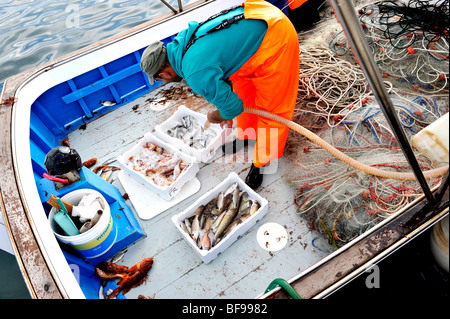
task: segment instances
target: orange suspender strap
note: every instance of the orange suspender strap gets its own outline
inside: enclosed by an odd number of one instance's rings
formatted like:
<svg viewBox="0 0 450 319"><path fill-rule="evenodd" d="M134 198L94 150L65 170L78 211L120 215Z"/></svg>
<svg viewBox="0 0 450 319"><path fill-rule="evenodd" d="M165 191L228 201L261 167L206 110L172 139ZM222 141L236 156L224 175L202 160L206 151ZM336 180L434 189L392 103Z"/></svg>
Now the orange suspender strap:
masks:
<svg viewBox="0 0 450 319"><path fill-rule="evenodd" d="M304 4L304 3L308 1L309 0L288 0L289 2L289 6L291 10L293 10L299 7Z"/></svg>

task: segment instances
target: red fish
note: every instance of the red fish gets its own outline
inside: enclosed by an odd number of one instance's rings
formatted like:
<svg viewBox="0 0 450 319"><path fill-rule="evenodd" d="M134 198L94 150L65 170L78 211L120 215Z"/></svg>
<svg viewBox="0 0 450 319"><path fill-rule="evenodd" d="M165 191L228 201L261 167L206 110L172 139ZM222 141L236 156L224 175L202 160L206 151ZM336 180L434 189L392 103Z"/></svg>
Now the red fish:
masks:
<svg viewBox="0 0 450 319"><path fill-rule="evenodd" d="M113 263L109 262L103 262L98 265L97 264L96 273L101 279L111 280L110 279L120 278L118 283L118 287L109 295L108 294L108 299L115 298L121 291L124 295L133 288L137 287L145 281L148 273L152 266L153 262L153 258L146 258L141 261L135 265L130 268Z"/></svg>

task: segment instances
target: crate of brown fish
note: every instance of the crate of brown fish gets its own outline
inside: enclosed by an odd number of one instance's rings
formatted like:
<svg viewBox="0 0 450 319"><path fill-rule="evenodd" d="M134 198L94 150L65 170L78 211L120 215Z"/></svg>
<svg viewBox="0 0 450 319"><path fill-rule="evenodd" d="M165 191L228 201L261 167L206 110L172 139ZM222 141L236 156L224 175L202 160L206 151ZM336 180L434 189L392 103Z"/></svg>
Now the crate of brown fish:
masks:
<svg viewBox="0 0 450 319"><path fill-rule="evenodd" d="M209 263L225 250L259 221L268 212L268 203L266 199L262 197L245 184L245 183L236 173L232 172L226 179L202 196L186 210L172 217L172 220L176 227L184 238L194 250L204 263Z"/></svg>
<svg viewBox="0 0 450 319"><path fill-rule="evenodd" d="M159 139L151 133L146 133L133 148L118 157L117 159L122 169L134 179L166 200L170 200L178 194L185 183L193 179L196 175L199 169L198 164L195 159L191 157Z"/></svg>

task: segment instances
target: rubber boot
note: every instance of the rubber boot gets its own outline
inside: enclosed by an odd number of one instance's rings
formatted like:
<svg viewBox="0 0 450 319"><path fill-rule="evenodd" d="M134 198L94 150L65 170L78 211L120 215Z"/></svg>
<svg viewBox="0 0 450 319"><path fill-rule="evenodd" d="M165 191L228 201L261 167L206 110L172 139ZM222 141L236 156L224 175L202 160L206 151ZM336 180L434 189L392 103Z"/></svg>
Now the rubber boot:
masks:
<svg viewBox="0 0 450 319"><path fill-rule="evenodd" d="M263 178L263 174L260 173L260 168L257 167L252 163L250 170L245 180L246 184L251 188L254 190L255 190L262 184Z"/></svg>

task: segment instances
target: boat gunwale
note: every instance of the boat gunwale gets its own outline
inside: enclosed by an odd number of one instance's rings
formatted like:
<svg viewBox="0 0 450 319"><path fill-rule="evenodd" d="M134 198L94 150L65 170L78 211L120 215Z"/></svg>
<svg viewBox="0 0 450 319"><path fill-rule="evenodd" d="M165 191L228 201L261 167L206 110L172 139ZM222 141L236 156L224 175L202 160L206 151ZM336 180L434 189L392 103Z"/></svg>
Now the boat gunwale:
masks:
<svg viewBox="0 0 450 319"><path fill-rule="evenodd" d="M336 283L315 296L313 298L322 298L326 297L349 282L353 279L365 272L371 267L381 261L388 257L396 251L435 225L444 218L449 215L449 208L447 207L442 211L432 216L426 223L421 225L416 229L404 236L387 248L377 255L376 255L369 261L360 266L360 267L346 276Z"/></svg>

